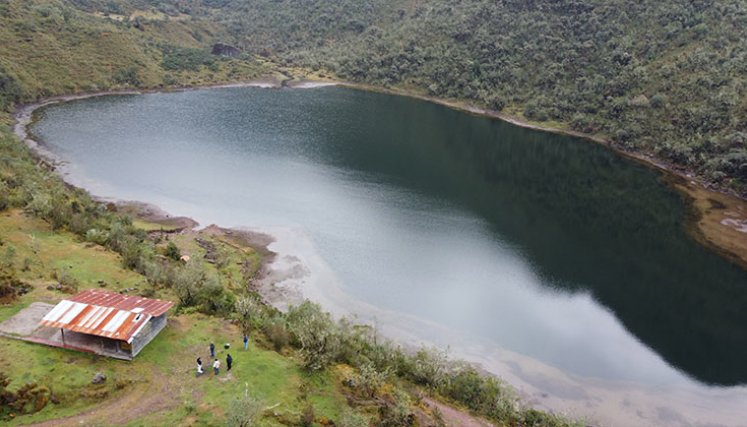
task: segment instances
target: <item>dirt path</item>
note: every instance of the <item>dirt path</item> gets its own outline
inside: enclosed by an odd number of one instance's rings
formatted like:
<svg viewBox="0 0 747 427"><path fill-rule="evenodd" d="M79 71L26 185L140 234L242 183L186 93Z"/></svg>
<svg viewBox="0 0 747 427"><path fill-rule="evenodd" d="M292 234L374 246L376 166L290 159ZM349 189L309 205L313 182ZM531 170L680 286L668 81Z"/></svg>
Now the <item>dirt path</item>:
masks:
<svg viewBox="0 0 747 427"><path fill-rule="evenodd" d="M447 427L495 427L495 425L487 421L475 417L467 413L429 398L423 398L425 403L432 408L437 408L440 412Z"/></svg>
<svg viewBox="0 0 747 427"><path fill-rule="evenodd" d="M165 375L153 372L154 376L146 382L137 384L129 387L123 392L110 399L104 401L94 408L76 415L27 425L35 427L57 427L91 425L124 425L151 413L158 412L172 408L178 405L177 395L174 391L175 384Z"/></svg>

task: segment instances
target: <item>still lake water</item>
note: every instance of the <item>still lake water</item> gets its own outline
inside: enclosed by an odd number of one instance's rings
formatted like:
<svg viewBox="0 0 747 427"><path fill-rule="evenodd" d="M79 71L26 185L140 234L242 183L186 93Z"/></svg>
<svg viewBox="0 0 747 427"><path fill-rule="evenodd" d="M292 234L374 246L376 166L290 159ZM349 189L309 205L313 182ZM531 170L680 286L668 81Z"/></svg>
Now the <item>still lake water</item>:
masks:
<svg viewBox="0 0 747 427"><path fill-rule="evenodd" d="M145 201L226 226L293 226L305 230L350 297L393 312L408 314L478 338L577 376L657 385L686 384L733 386L747 383L747 272L696 244L682 228L688 210L681 197L661 182L659 174L592 143L573 138L532 131L413 99L335 87L304 90L241 88L95 98L46 108L33 130L53 152L69 163L69 180L101 196Z"/></svg>

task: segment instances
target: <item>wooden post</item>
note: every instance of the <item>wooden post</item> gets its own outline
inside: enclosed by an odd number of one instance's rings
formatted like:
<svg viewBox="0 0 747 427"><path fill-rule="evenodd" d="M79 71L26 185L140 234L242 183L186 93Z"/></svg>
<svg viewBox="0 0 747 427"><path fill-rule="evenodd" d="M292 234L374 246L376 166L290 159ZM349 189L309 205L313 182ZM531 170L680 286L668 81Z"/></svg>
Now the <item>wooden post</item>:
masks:
<svg viewBox="0 0 747 427"><path fill-rule="evenodd" d="M61 329L62 345L63 348L65 348L64 330L62 327Z"/></svg>

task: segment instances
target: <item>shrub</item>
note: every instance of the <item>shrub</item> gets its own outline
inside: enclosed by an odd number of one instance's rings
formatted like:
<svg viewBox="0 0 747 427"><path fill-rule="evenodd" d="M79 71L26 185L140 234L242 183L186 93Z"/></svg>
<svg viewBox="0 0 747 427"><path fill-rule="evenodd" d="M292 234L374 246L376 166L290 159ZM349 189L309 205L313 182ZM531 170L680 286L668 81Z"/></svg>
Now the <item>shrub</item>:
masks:
<svg viewBox="0 0 747 427"><path fill-rule="evenodd" d="M313 425L315 418L315 414L313 406L310 404L305 407L303 412L301 416L301 426L306 427L310 427Z"/></svg>
<svg viewBox="0 0 747 427"><path fill-rule="evenodd" d="M27 383L22 386L15 391L10 391L8 388L10 381L6 374L0 372L0 417L7 419L11 418L9 414L28 414L40 411L44 408L49 401L51 393L48 387L39 385L33 382Z"/></svg>
<svg viewBox="0 0 747 427"><path fill-rule="evenodd" d="M410 400L408 395L396 389L390 399L386 400L379 408L379 422L377 425L381 427L408 427L414 425L415 418L410 408Z"/></svg>
<svg viewBox="0 0 747 427"><path fill-rule="evenodd" d="M372 398L376 395L387 379L389 375L389 370L379 371L376 368L371 362L359 366L359 372L356 379L356 383L360 388L366 397Z"/></svg>
<svg viewBox="0 0 747 427"><path fill-rule="evenodd" d="M0 268L5 269L12 270L14 269L16 254L16 250L14 246L8 245L5 250L4 253L0 259Z"/></svg>
<svg viewBox="0 0 747 427"><path fill-rule="evenodd" d="M190 261L182 268L175 271L173 288L179 300L180 306L185 307L194 305L197 301L197 296L205 276L205 273L201 265L196 261Z"/></svg>
<svg viewBox="0 0 747 427"><path fill-rule="evenodd" d="M439 390L441 394L464 404L470 409L482 414L486 414L496 419L506 420L514 417L516 400L512 390L493 377L482 375L469 365L459 364L449 374Z"/></svg>
<svg viewBox="0 0 747 427"><path fill-rule="evenodd" d="M341 415L339 423L336 424L342 427L369 427L369 420L365 417L350 410L346 408Z"/></svg>
<svg viewBox="0 0 747 427"><path fill-rule="evenodd" d="M21 87L14 76L10 75L3 67L0 67L0 110L7 110L21 99L22 92Z"/></svg>
<svg viewBox="0 0 747 427"><path fill-rule="evenodd" d="M245 296L239 298L235 303L234 314L244 334L248 334L253 328L257 328L262 326L266 313L265 307L253 296Z"/></svg>
<svg viewBox="0 0 747 427"><path fill-rule="evenodd" d="M229 427L251 427L257 425L257 421L260 419L262 408L261 402L257 399L245 393L245 396L231 400L226 415L226 425Z"/></svg>
<svg viewBox="0 0 747 427"><path fill-rule="evenodd" d="M165 252L165 256L173 260L177 261L181 259L181 253L178 247L173 242L169 242L166 247Z"/></svg>
<svg viewBox="0 0 747 427"><path fill-rule="evenodd" d="M264 333L272 344L275 351L279 352L289 343L290 339L289 333L287 329L285 321L280 317L275 317L264 325Z"/></svg>
<svg viewBox="0 0 747 427"><path fill-rule="evenodd" d="M10 192L7 186L4 182L0 180L0 211L6 210L11 204L9 194Z"/></svg>
<svg viewBox="0 0 747 427"><path fill-rule="evenodd" d="M169 46L163 48L164 52L164 56L162 64L163 68L170 71L181 71L185 70L194 71L198 71L201 66L206 66L211 69L215 70L217 68L216 59L206 51L200 49L188 48L181 48Z"/></svg>
<svg viewBox="0 0 747 427"><path fill-rule="evenodd" d="M5 303L12 301L17 297L26 293L31 290L31 286L19 280L16 276L16 271L13 269L0 268L0 302Z"/></svg>
<svg viewBox="0 0 747 427"><path fill-rule="evenodd" d="M133 65L118 70L113 74L112 79L115 83L122 85L138 86L142 83L140 79L137 66Z"/></svg>
<svg viewBox="0 0 747 427"><path fill-rule="evenodd" d="M210 314L219 314L226 315L232 312L235 305L236 300L233 294L229 292L223 287L216 273L205 274L205 279L199 287L197 297L197 301L200 306L203 313Z"/></svg>
<svg viewBox="0 0 747 427"><path fill-rule="evenodd" d="M665 106L666 104L666 98L664 95L660 94L656 94L651 98L650 103L653 108L660 108Z"/></svg>
<svg viewBox="0 0 747 427"><path fill-rule="evenodd" d="M443 384L446 379L446 374L445 369L447 360L446 353L438 349L435 348L431 349L420 349L411 360L410 369L407 373L414 383L431 387L436 388Z"/></svg>
<svg viewBox="0 0 747 427"><path fill-rule="evenodd" d="M122 264L124 268L135 269L141 264L140 262L143 249L142 244L137 239L130 235L127 235L121 240L119 253L122 255Z"/></svg>
<svg viewBox="0 0 747 427"><path fill-rule="evenodd" d="M305 368L313 371L323 369L335 360L340 350L340 337L335 324L328 313L322 311L320 305L306 301L299 306L291 308L287 314L288 324L296 344L300 347L300 352L303 359Z"/></svg>
<svg viewBox="0 0 747 427"><path fill-rule="evenodd" d="M58 281L61 286L61 291L63 292L72 294L77 292L79 287L79 283L77 279L63 269L54 271L54 278Z"/></svg>

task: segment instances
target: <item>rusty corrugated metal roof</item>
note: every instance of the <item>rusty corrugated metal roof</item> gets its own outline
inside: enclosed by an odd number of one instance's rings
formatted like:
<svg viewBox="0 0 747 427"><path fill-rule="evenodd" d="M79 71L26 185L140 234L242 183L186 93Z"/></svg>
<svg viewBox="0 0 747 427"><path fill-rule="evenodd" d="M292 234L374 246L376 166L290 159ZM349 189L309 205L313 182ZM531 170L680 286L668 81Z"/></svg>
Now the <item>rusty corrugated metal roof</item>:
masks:
<svg viewBox="0 0 747 427"><path fill-rule="evenodd" d="M116 339L130 342L137 333L151 318L164 314L173 304L172 302L97 290L86 290L71 298L60 302L39 323L44 326L67 329L72 331Z"/></svg>
<svg viewBox="0 0 747 427"><path fill-rule="evenodd" d="M117 293L93 289L89 289L82 292L69 299L72 301L106 307L116 308L122 310L133 311L136 309L142 309L141 311L155 317L159 316L167 311L173 304L172 302L155 299L136 296L125 295Z"/></svg>

